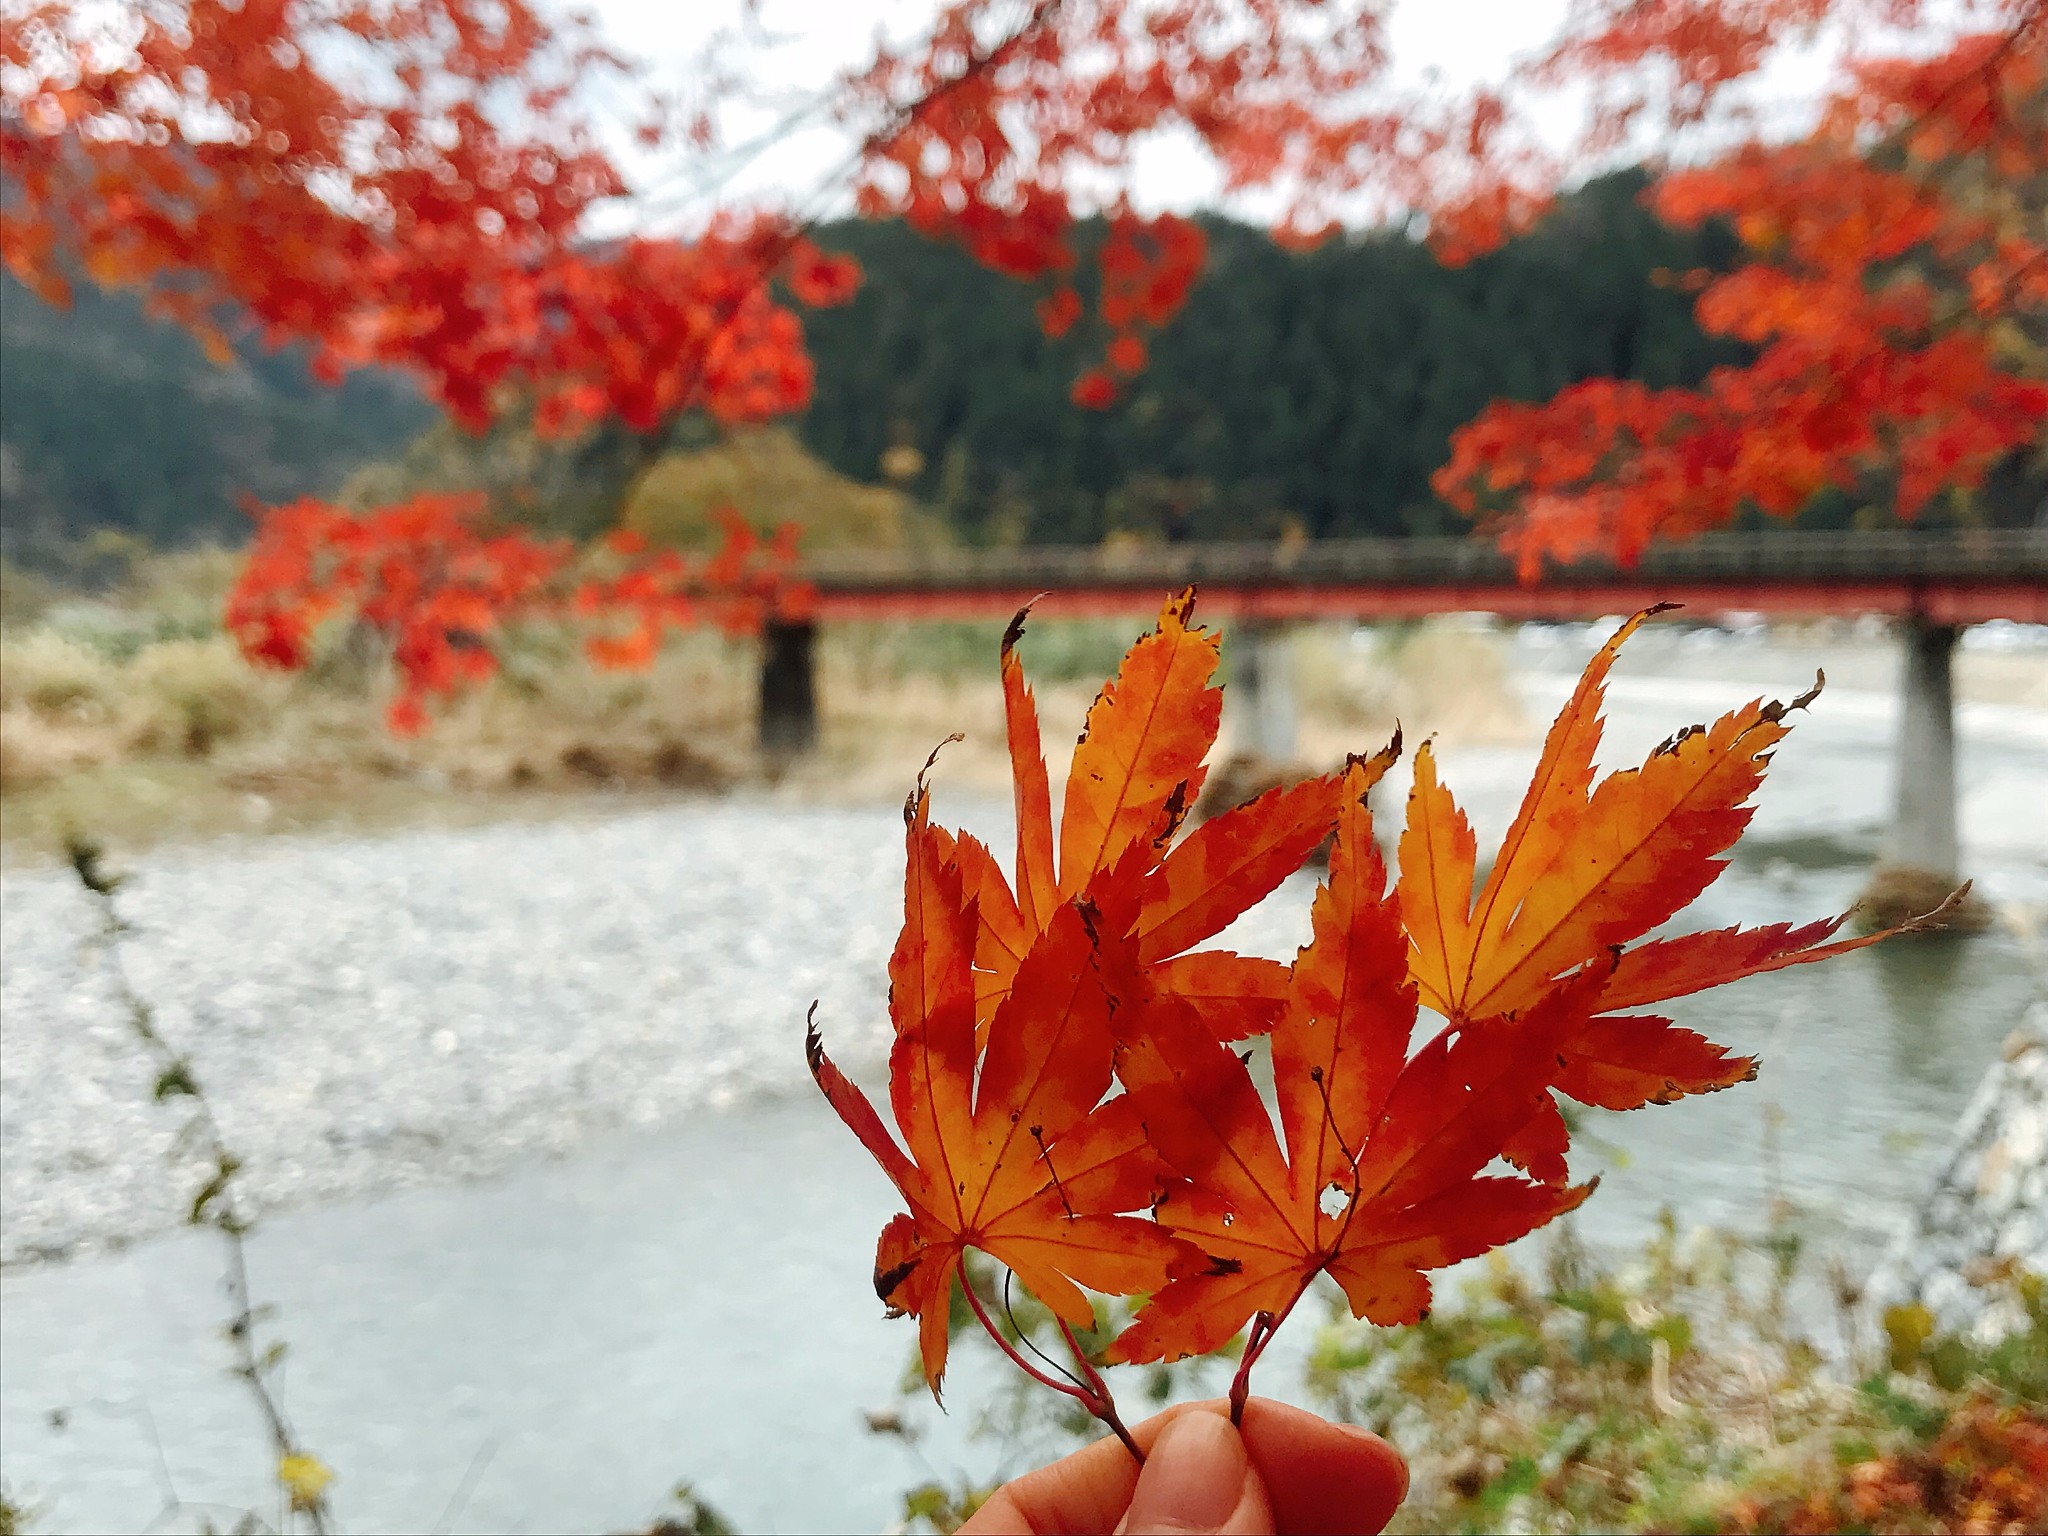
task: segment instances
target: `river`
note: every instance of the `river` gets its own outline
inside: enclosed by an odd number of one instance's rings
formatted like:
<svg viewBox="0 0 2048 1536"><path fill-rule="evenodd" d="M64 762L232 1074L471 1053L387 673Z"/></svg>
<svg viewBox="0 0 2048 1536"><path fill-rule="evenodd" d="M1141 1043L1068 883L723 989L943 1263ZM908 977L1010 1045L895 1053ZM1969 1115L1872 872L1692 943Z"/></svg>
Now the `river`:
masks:
<svg viewBox="0 0 2048 1536"><path fill-rule="evenodd" d="M927 1476L1021 1466L1037 1448L967 1437L998 1367L970 1354L954 1370L952 1413L916 1444L868 1433L861 1412L895 1405L912 1333L879 1317L866 1272L893 1193L807 1086L799 1021L812 997L833 1050L872 1083L886 1033L880 984L900 882L900 821L893 809L800 809L745 799L387 838L251 841L160 853L141 861L127 903L132 973L215 1093L268 1216L251 1242L255 1285L291 1346L282 1395L304 1439L338 1470L333 1497L350 1529L600 1530L645 1523L682 1479L747 1529L883 1528ZM173 1115L157 1109L82 937L89 913L63 875L0 874L0 1196L0 1475L49 1530L142 1529L176 1496L193 1510L270 1508L261 1437L225 1362L216 1242L173 1225L190 1188L166 1161ZM2026 941L2004 926L1974 941L1923 941L1744 983L1674 1009L1679 1021L1764 1058L1756 1085L1626 1117L1592 1116L1573 1170L1605 1175L1579 1226L1596 1245L1634 1242L1664 1204L1684 1223L1755 1229L1775 1187L1816 1244L1861 1263L1887 1236L2033 987ZM1704 926L1820 915L1852 900L1885 816L1894 705L1879 690L1832 689L1781 751L1741 857L1687 919ZM1996 903L2038 913L2048 898L2048 711L1966 704L1960 716L1967 863ZM1670 640L1616 682L1610 762L1626 761L1679 725L1755 695L1754 676L1794 692L1815 659L1855 677L1857 656ZM1448 753L1444 770L1488 838L1504 826L1534 753L1527 748ZM1518 683L1538 719L1554 711L1589 643L1576 632L1527 632L1516 645ZM1232 931L1240 947L1283 956L1304 936L1308 885L1298 880ZM937 812L1000 839L1005 807L944 790Z"/></svg>

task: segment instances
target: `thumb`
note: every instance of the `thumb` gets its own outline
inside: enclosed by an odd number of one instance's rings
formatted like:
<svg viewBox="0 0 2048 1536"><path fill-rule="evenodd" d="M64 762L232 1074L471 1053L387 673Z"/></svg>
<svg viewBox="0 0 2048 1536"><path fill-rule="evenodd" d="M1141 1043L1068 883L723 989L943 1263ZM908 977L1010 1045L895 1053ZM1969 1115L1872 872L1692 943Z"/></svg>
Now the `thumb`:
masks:
<svg viewBox="0 0 2048 1536"><path fill-rule="evenodd" d="M1219 1412L1196 1410L1181 1414L1164 1427L1150 1450L1118 1530L1119 1536L1191 1536L1196 1533L1236 1536L1271 1536L1275 1528L1267 1491L1237 1429Z"/></svg>

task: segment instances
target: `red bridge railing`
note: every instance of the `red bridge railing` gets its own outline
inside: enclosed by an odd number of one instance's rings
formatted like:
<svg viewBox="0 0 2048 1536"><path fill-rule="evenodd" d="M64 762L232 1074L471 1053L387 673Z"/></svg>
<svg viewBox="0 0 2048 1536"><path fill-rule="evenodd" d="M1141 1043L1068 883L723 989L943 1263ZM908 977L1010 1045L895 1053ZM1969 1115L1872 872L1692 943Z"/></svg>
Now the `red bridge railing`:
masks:
<svg viewBox="0 0 2048 1536"><path fill-rule="evenodd" d="M1565 618L1624 612L1659 601L1683 602L1698 615L1750 611L1784 615L1881 613L1953 624L2005 619L2048 624L2048 530L1899 530L1883 531L1728 533L1652 548L1632 568L1601 560L1548 568L1536 583L1520 582L1512 561L1490 542L1473 537L1145 546L822 552L805 561L804 574L818 589L820 618L897 620L1002 616L1041 593L1040 613L1078 615L1120 613L1155 602L1164 591L1196 583L1209 610L1249 617L1404 617L1433 612L1480 611L1520 618Z"/></svg>

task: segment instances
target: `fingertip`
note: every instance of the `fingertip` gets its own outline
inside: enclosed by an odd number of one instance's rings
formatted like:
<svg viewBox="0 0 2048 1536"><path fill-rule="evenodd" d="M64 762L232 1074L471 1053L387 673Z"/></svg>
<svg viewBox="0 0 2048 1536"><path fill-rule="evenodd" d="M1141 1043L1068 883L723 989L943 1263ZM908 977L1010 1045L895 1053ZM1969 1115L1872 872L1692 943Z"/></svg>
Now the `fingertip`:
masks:
<svg viewBox="0 0 2048 1536"><path fill-rule="evenodd" d="M1219 1413L1195 1412L1183 1415L1164 1428L1149 1451L1119 1533L1213 1533L1217 1536L1268 1536L1275 1529L1270 1502L1260 1474L1238 1429Z"/></svg>
<svg viewBox="0 0 2048 1536"><path fill-rule="evenodd" d="M1253 1399L1246 1404L1243 1426L1246 1443L1269 1491L1277 1528L1302 1536L1321 1536L1325 1533L1375 1533L1384 1527L1406 1494L1409 1472L1399 1453L1382 1438L1357 1426L1334 1424L1304 1410L1266 1399Z"/></svg>
<svg viewBox="0 0 2048 1536"><path fill-rule="evenodd" d="M1379 1461L1392 1484L1397 1489L1396 1502L1405 1497L1409 1481L1409 1468L1402 1454L1380 1435L1359 1425L1332 1422L1330 1427L1351 1442L1362 1459Z"/></svg>

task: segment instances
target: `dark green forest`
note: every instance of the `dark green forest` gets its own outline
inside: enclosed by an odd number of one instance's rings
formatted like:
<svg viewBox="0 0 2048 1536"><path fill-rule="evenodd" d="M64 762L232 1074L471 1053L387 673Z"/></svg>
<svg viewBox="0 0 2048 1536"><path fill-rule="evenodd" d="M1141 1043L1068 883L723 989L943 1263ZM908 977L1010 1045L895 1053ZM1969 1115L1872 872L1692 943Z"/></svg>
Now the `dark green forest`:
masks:
<svg viewBox="0 0 2048 1536"><path fill-rule="evenodd" d="M403 378L361 372L330 388L312 378L300 349L269 351L250 341L227 368L215 365L186 331L146 317L138 298L79 285L72 309L54 310L9 278L0 277L0 554L42 564L85 535L111 529L164 547L208 538L240 540L249 528L239 504L245 495L270 503L308 493L329 494L361 463L391 453L434 421L436 413Z"/></svg>
<svg viewBox="0 0 2048 1536"><path fill-rule="evenodd" d="M1737 247L1725 231L1677 232L1657 222L1637 201L1645 177L1632 171L1596 181L1566 200L1537 230L1461 270L1444 269L1419 242L1399 232L1360 236L1296 255L1250 227L1209 220L1210 261L1183 314L1152 343L1152 363L1109 412L1079 411L1067 399L1073 377L1092 357L1084 335L1048 343L1035 325L1031 294L894 225L842 225L826 231L826 242L859 256L870 277L849 307L808 317L818 370L815 402L802 427L808 446L841 472L872 479L889 447L915 447L924 463L910 487L972 541L1091 542L1119 529L1164 537L1261 538L1294 521L1315 537L1444 530L1456 520L1429 495L1428 477L1446 459L1449 434L1496 397L1536 399L1590 375L1626 375L1657 385L1690 384L1736 353L1699 333L1675 274L1731 262Z"/></svg>
<svg viewBox="0 0 2048 1536"><path fill-rule="evenodd" d="M886 454L906 486L971 542L1091 542L1121 530L1159 538L1262 538L1294 525L1313 535L1394 534L1454 526L1427 488L1453 429L1497 397L1539 398L1578 378L1615 373L1662 385L1694 382L1731 351L1699 334L1675 274L1730 261L1735 247L1724 231L1671 231L1639 206L1642 175L1612 175L1573 194L1533 233L1460 270L1444 269L1408 234L1384 231L1291 254L1248 226L1209 220L1210 261L1183 314L1152 342L1152 364L1108 412L1078 410L1068 388L1101 344L1083 331L1051 343L1034 321L1035 293L895 224L830 225L820 240L860 257L868 279L851 305L806 316L818 368L815 404L797 425L810 452L855 479L880 480ZM401 377L362 372L333 390L312 381L299 354L245 346L233 367L216 368L183 332L145 318L136 299L82 289L73 311L51 311L11 282L0 293L0 539L12 559L109 527L163 545L244 532L239 500L333 493L362 464L399 457L435 415ZM596 465L645 463L644 454L575 450L579 485ZM703 441L703 426L684 423L674 442Z"/></svg>

